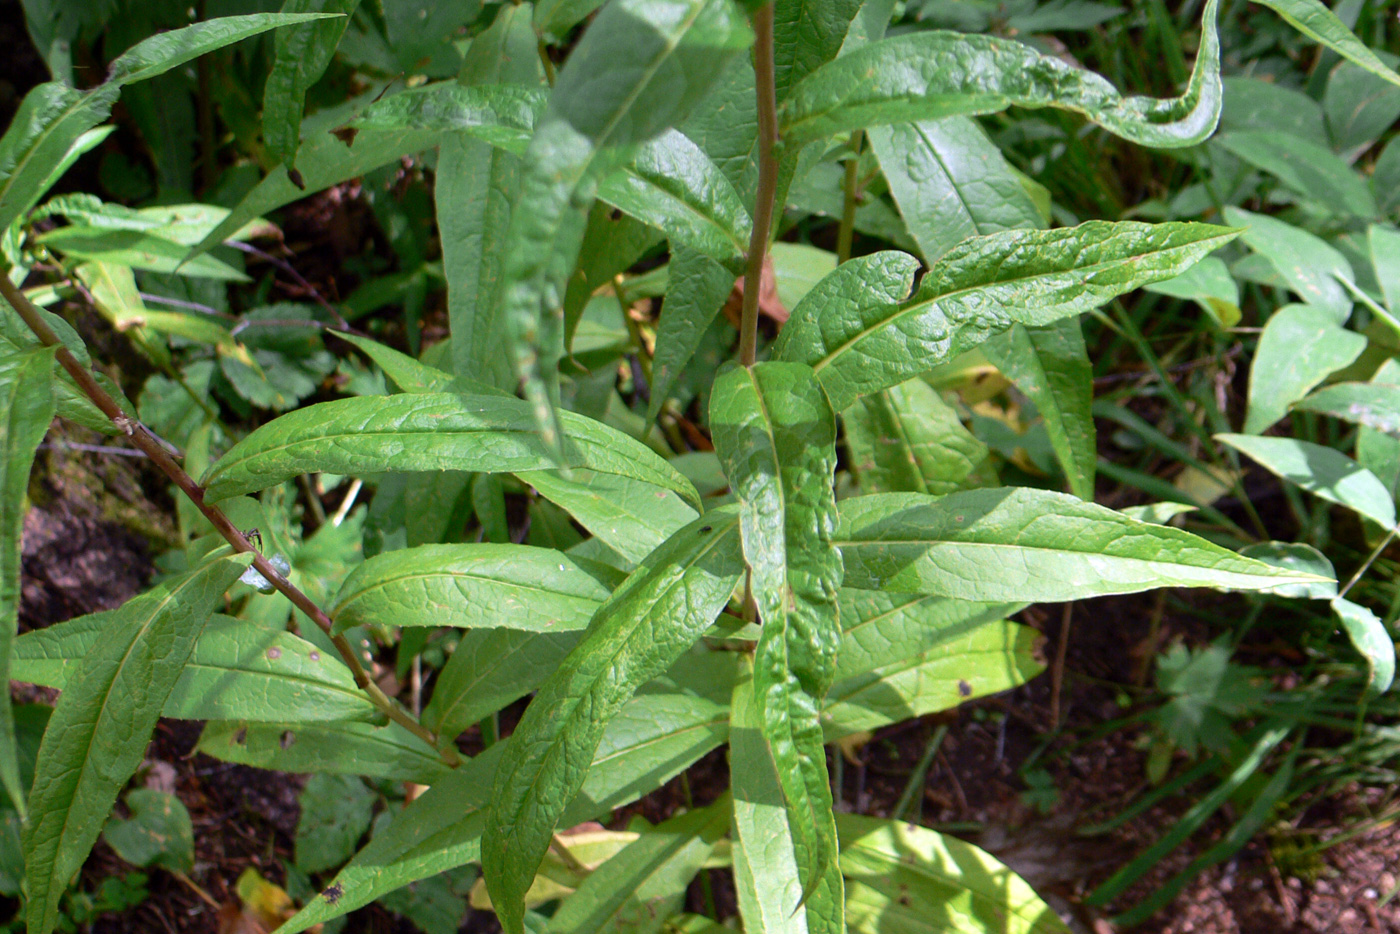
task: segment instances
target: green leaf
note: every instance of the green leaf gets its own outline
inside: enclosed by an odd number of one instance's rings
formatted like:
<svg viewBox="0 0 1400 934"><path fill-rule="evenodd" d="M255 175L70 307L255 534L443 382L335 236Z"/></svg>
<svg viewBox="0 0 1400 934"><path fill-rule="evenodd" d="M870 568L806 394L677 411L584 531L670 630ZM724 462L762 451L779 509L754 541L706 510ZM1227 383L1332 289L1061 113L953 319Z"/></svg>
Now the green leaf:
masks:
<svg viewBox="0 0 1400 934"><path fill-rule="evenodd" d="M211 256L199 256L181 266L188 248L172 240L143 231L106 229L99 227L75 225L52 230L36 238L36 242L74 259L117 264L159 273L172 273L178 269L183 275L241 282L251 281L244 273Z"/></svg>
<svg viewBox="0 0 1400 934"><path fill-rule="evenodd" d="M1150 292L1195 301L1223 328L1235 327L1241 319L1239 289L1225 263L1217 257L1206 257L1177 276L1169 279L1145 285L1144 289Z"/></svg>
<svg viewBox="0 0 1400 934"><path fill-rule="evenodd" d="M1335 147L1345 155L1356 156L1386 134L1400 116L1400 87L1349 63L1342 63L1333 69L1328 79L1323 101L1329 131Z"/></svg>
<svg viewBox="0 0 1400 934"><path fill-rule="evenodd" d="M233 447L210 468L203 481L211 501L264 489L303 473L324 472L355 475L391 471L456 470L484 472L523 471L556 467L537 432L528 404L515 398L439 393L422 393L345 399L316 404L292 411L257 429ZM564 467L579 467L647 482L678 493L685 501L698 505L699 497L689 482L644 444L598 422L568 412L560 413L567 447Z"/></svg>
<svg viewBox="0 0 1400 934"><path fill-rule="evenodd" d="M967 237L1020 228L1042 227L1038 211L1015 172L976 121L962 116L869 128L868 138L898 207L925 260L931 263Z"/></svg>
<svg viewBox="0 0 1400 934"><path fill-rule="evenodd" d="M94 844L120 790L140 763L164 702L179 675L210 612L251 561L251 555L213 561L189 575L166 582L125 604L88 655L59 700L41 745L23 838L28 892L27 921L31 932L49 934L57 923L59 900Z"/></svg>
<svg viewBox="0 0 1400 934"><path fill-rule="evenodd" d="M482 718L533 691L558 665L581 639L581 631L561 632L530 632L504 628L468 630L464 633L434 683L431 697L421 716L423 725L438 734L441 741L449 742Z"/></svg>
<svg viewBox="0 0 1400 934"><path fill-rule="evenodd" d="M1396 646L1383 621L1368 609L1341 597L1336 597L1331 602L1332 608L1353 645L1365 660L1368 672L1367 696L1372 697L1385 693L1391 686L1394 679L1396 660Z"/></svg>
<svg viewBox="0 0 1400 934"><path fill-rule="evenodd" d="M21 539L26 495L34 456L55 414L53 386L54 353L50 349L0 354L0 435L0 684L19 677L11 668L11 645L15 635L21 591ZM8 696L0 698L0 782L21 818L26 817L25 790L19 773L14 724Z"/></svg>
<svg viewBox="0 0 1400 934"><path fill-rule="evenodd" d="M1305 571L1323 578L1335 578L1335 571L1330 561L1317 549L1307 544L1267 541L1248 546L1240 550L1241 555L1253 558L1275 566ZM1283 585L1269 591L1286 597L1312 599L1330 599L1338 595L1335 580L1303 585Z"/></svg>
<svg viewBox="0 0 1400 934"><path fill-rule="evenodd" d="M1092 222L1050 231L1018 230L965 240L934 263L912 298L904 300L917 263L901 253L885 252L849 261L825 279L795 308L773 351L775 358L809 363L839 411L861 396L894 385L926 371L1016 323L1036 328L1079 314L1146 283L1174 276L1236 235L1235 231L1211 225L1174 223L1158 224Z"/></svg>
<svg viewBox="0 0 1400 934"><path fill-rule="evenodd" d="M356 686L349 670L337 659L325 657L315 645L288 632L223 615L211 616L161 710L164 716L183 719L236 719L288 721L375 720L383 715ZM86 616L24 634L15 642L12 661L15 678L63 690L103 631L114 623L116 610Z"/></svg>
<svg viewBox="0 0 1400 934"><path fill-rule="evenodd" d="M334 868L347 860L354 854L358 841L370 827L376 796L359 776L321 773L310 776L299 798L300 809L295 836L295 861L297 868L307 873L315 873Z"/></svg>
<svg viewBox="0 0 1400 934"><path fill-rule="evenodd" d="M1257 253L1265 257L1292 290L1306 302L1325 309L1339 325L1345 323L1352 310L1352 300L1339 279L1354 281L1353 270L1343 254L1317 236L1268 215L1257 214L1228 205L1224 213L1228 223L1245 229L1241 234L1242 241Z"/></svg>
<svg viewBox="0 0 1400 934"><path fill-rule="evenodd" d="M1116 135L1141 145L1166 148L1197 145L1214 131L1222 105L1216 20L1217 0L1208 0L1203 15L1203 34L1199 54L1187 89L1179 98L1124 97L1102 77L1052 56L1044 55L1015 40L942 31L911 32L865 45L819 68L794 87L779 117L784 142L794 144L881 124L1000 112L1009 106L1054 107L1080 113Z"/></svg>
<svg viewBox="0 0 1400 934"><path fill-rule="evenodd" d="M698 513L673 493L650 484L612 475L575 469L569 479L556 472L534 471L519 474L521 480L532 486L543 496L567 511L586 529L629 561L638 562L681 528L695 519Z"/></svg>
<svg viewBox="0 0 1400 934"><path fill-rule="evenodd" d="M128 819L110 818L103 831L103 838L123 860L137 867L157 866L178 872L188 873L194 869L194 852L193 831L190 816L184 804L175 795L147 788L131 790L125 799L132 816Z"/></svg>
<svg viewBox="0 0 1400 934"><path fill-rule="evenodd" d="M600 180L597 197L665 233L673 245L699 250L737 274L741 269L748 245L751 220L736 190L704 152L679 131L669 130L639 148L632 164Z"/></svg>
<svg viewBox="0 0 1400 934"><path fill-rule="evenodd" d="M570 30L588 17L603 4L604 0L542 0L534 6L533 22L534 28L542 36L558 44L566 39Z"/></svg>
<svg viewBox="0 0 1400 934"><path fill-rule="evenodd" d="M1400 310L1400 232L1391 227L1374 224L1367 229L1369 252L1374 271L1387 307L1396 310Z"/></svg>
<svg viewBox="0 0 1400 934"><path fill-rule="evenodd" d="M862 493L897 492L916 492L940 495L967 486L979 485L976 481L988 472L988 448L965 428L957 412L928 384L917 378L860 399L842 413L847 445L851 456L850 468Z"/></svg>
<svg viewBox="0 0 1400 934"><path fill-rule="evenodd" d="M1400 385L1379 382L1365 383L1341 382L1322 388L1296 403L1293 408L1324 414L1358 424L1394 436L1400 436Z"/></svg>
<svg viewBox="0 0 1400 934"><path fill-rule="evenodd" d="M438 780L369 843L307 907L281 929L284 934L293 934L359 907L396 888L479 858L482 829L499 758L515 740L514 736ZM567 824L598 818L656 788L723 743L728 731L728 712L724 707L698 697L650 695L627 704L604 732L582 790L561 818Z"/></svg>
<svg viewBox="0 0 1400 934"><path fill-rule="evenodd" d="M804 894L823 899L812 910L833 909L832 930L841 931L839 876L834 879L836 851L830 785L826 771L819 706L833 678L840 637L836 600L842 577L841 558L831 542L836 510L832 484L836 463L834 414L812 371L804 365L774 361L727 370L717 378L711 396L710 419L716 452L740 504L744 558L752 574L752 592L764 627L755 652L754 694L761 712L764 737L772 752L787 808Z"/></svg>
<svg viewBox="0 0 1400 934"><path fill-rule="evenodd" d="M581 630L622 580L622 575L608 567L541 547L483 544L424 545L380 554L363 562L346 578L330 610L336 634L357 626L392 620L395 626L456 626L464 628L503 628L541 632Z"/></svg>
<svg viewBox="0 0 1400 934"><path fill-rule="evenodd" d="M337 15L330 18L305 23L281 30L274 38L274 62L264 86L262 117L263 139L269 154L276 162L285 163L289 170L293 168L300 137L300 129L306 93L316 82L328 66L360 0L283 0L284 13L311 12Z"/></svg>
<svg viewBox="0 0 1400 934"><path fill-rule="evenodd" d="M776 99L780 105L786 98L791 88L809 74L836 57L862 5L861 0L778 0L774 6L774 64Z"/></svg>
<svg viewBox="0 0 1400 934"><path fill-rule="evenodd" d="M966 842L908 823L841 813L835 818L841 839L841 867L848 881L847 910L851 930L860 934L878 934L931 929L960 934L976 934L991 930L1012 934L1068 934L1069 929L1024 880L986 852Z"/></svg>
<svg viewBox="0 0 1400 934"><path fill-rule="evenodd" d="M450 374L421 362L414 358L370 339L346 332L334 332L338 338L351 343L370 357L401 390L408 393L459 392L482 395L510 396L505 391L490 385L461 377L455 378Z"/></svg>
<svg viewBox="0 0 1400 934"><path fill-rule="evenodd" d="M982 345L982 349L990 361L1035 404L1072 493L1082 499L1092 501L1094 497L1094 480L1097 457L1095 426L1091 412L1093 400L1093 371L1078 318L1066 318L1046 326L1033 328L1015 325L1001 336Z"/></svg>
<svg viewBox="0 0 1400 934"><path fill-rule="evenodd" d="M1375 521L1388 530L1396 525L1395 502L1383 483L1373 474L1339 451L1329 447L1290 438L1219 434L1216 439L1242 452L1276 475L1320 497L1349 508Z"/></svg>
<svg viewBox="0 0 1400 934"><path fill-rule="evenodd" d="M1250 130L1227 133L1216 138L1217 143L1246 162L1276 177L1295 192L1332 213L1370 218L1377 215L1376 202L1362 177L1352 170L1348 163L1325 146L1284 132L1265 130Z"/></svg>
<svg viewBox="0 0 1400 934"><path fill-rule="evenodd" d="M680 531L651 554L596 613L585 637L536 694L514 734L498 771L482 844L482 860L491 897L506 931L521 934L524 896L559 818L583 783L604 729L640 685L664 671L713 621L728 601L743 571L734 512L713 511Z"/></svg>
<svg viewBox="0 0 1400 934"><path fill-rule="evenodd" d="M1279 14L1286 22L1307 37L1326 46L1362 68L1396 85L1400 85L1400 76L1389 68L1346 27L1342 20L1319 0L1254 0Z"/></svg>
<svg viewBox="0 0 1400 934"><path fill-rule="evenodd" d="M588 875L583 882L551 918L546 931L561 934L599 934L624 931L639 934L655 934L681 906L688 886L729 828L733 805L726 794L707 807L680 813L648 831Z"/></svg>
<svg viewBox="0 0 1400 934"><path fill-rule="evenodd" d="M700 347L705 334L719 313L735 284L735 274L699 251L678 247L671 256L667 286L657 330L650 399L648 407L648 421L653 421L670 396L677 379Z"/></svg>
<svg viewBox="0 0 1400 934"><path fill-rule="evenodd" d="M464 85L455 80L435 83L397 93L372 104L347 125L357 129L385 131L436 130L458 134L463 138L482 141L515 155L522 155L527 149L537 121L545 109L548 98L547 89L515 84L484 84ZM512 22L517 25L523 21L517 16Z"/></svg>
<svg viewBox="0 0 1400 934"><path fill-rule="evenodd" d="M645 0L613 0L598 14L558 75L547 111L537 128L523 164L521 192L503 245L500 309L511 339L517 376L521 377L548 450L557 449L557 364L563 352L563 299L567 279L582 240L598 180L629 159L632 149L677 124L704 95L734 55L747 45L751 36L746 23L725 0L687 0L661 8Z"/></svg>
<svg viewBox="0 0 1400 934"><path fill-rule="evenodd" d="M938 499L914 494L887 494L842 500L836 542L844 557L847 587L907 593L935 593L959 599L984 601L1055 602L1169 586L1251 590L1316 580L1310 575L1279 569L1242 557L1185 531L1134 520L1117 512L1067 495L1026 488L961 491Z"/></svg>
<svg viewBox="0 0 1400 934"><path fill-rule="evenodd" d="M835 892L827 885L820 886L803 902L802 870L796 862L794 832L772 751L765 735L764 715L754 687L747 657L741 656L740 676L733 691L729 751L734 813L733 871L739 910L745 931L754 934L808 934L812 928L826 929L819 911L840 914L841 908L831 904L831 897L842 897L840 874L834 874Z"/></svg>
<svg viewBox="0 0 1400 934"><path fill-rule="evenodd" d="M1287 414L1289 406L1336 371L1353 363L1366 347L1366 337L1338 326L1332 315L1318 306L1292 304L1279 309L1268 319L1260 336L1250 372L1248 408L1243 430L1247 434L1260 434Z"/></svg>
<svg viewBox="0 0 1400 934"><path fill-rule="evenodd" d="M135 44L109 65L107 83L119 86L155 77L209 52L278 27L310 22L330 15L318 13L265 13L218 18L179 29L160 33Z"/></svg>
<svg viewBox="0 0 1400 934"><path fill-rule="evenodd" d="M452 771L439 759L435 751L396 722L381 726L355 722L313 723L256 722L241 720L237 721L209 721L201 735L197 751L223 761L286 772L347 774L426 784L437 782Z"/></svg>

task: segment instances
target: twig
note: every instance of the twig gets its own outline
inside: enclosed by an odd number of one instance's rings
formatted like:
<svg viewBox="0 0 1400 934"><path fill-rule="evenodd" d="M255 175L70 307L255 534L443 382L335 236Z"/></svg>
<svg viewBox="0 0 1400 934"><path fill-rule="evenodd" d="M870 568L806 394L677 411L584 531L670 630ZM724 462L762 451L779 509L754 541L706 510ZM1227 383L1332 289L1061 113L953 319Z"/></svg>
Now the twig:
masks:
<svg viewBox="0 0 1400 934"><path fill-rule="evenodd" d="M189 476L139 420L127 415L119 405L65 347L43 319L41 313L4 274L0 274L0 293L44 345L57 348L57 359L83 392L195 505L221 536L239 553L252 553L254 567L281 593L328 635L351 672L357 685L381 711L436 749L436 737L391 701L367 674L345 636L333 634L331 619L314 601L284 578L217 506L205 503L205 490ZM460 758L451 747L440 751L443 762L454 767L460 764Z"/></svg>
<svg viewBox="0 0 1400 934"><path fill-rule="evenodd" d="M1051 691L1050 708L1051 730L1058 729L1060 722L1060 703L1065 661L1072 619L1073 603L1065 603L1062 615L1062 624L1059 632L1056 653L1051 673Z"/></svg>
<svg viewBox="0 0 1400 934"><path fill-rule="evenodd" d="M293 278L331 317L337 330L359 334L332 304L307 280L300 274L292 264L283 259L250 244L228 239L224 244L273 264Z"/></svg>
<svg viewBox="0 0 1400 934"><path fill-rule="evenodd" d="M759 175L752 229L745 271L740 333L740 362L745 366L752 366L756 358L757 345L758 307L763 266L771 232L778 173L776 150L778 139L776 112L774 49L774 5L771 0L753 14L755 38L754 55L758 124L758 143Z"/></svg>

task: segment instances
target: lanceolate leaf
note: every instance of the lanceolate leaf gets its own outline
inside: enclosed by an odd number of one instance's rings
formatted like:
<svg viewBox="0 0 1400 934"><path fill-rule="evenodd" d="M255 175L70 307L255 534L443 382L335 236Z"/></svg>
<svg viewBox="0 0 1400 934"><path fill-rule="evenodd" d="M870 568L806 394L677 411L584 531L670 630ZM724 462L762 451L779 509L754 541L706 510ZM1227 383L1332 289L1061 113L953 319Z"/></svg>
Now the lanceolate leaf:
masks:
<svg viewBox="0 0 1400 934"><path fill-rule="evenodd" d="M806 365L775 362L731 369L717 378L711 398L710 417L716 451L740 505L744 556L752 574L752 590L762 622L762 634L755 652L754 694L762 714L763 735L771 749L787 806L804 894L821 887L836 913L832 930L840 932L839 876L834 876L835 836L818 707L833 677L840 636L836 599L842 576L840 555L831 544L836 509L832 484L835 467L835 416L813 374Z"/></svg>
<svg viewBox="0 0 1400 934"><path fill-rule="evenodd" d="M734 284L735 275L719 263L698 251L680 247L673 251L670 262L667 288L657 329L651 392L648 408L648 420L654 420L668 398L676 380L699 348L703 337L724 304Z"/></svg>
<svg viewBox="0 0 1400 934"><path fill-rule="evenodd" d="M457 626L470 629L503 628L543 632L582 630L624 577L607 566L567 556L551 549L482 543L428 545L382 553L363 562L346 578L330 610L336 632L389 619L399 627L430 626Z"/></svg>
<svg viewBox="0 0 1400 934"><path fill-rule="evenodd" d="M1219 589L1255 590L1317 580L1313 575L1276 568L1236 554L1182 530L1146 523L1067 495L1026 488L962 491L937 499L911 494L889 494L844 500L835 541L844 556L846 586L909 593L934 593L965 600L1056 602L1170 586L1195 586Z"/></svg>
<svg viewBox="0 0 1400 934"><path fill-rule="evenodd" d="M576 469L569 478L557 472L538 471L519 474L521 479L532 486L543 496L567 511L599 540L608 545L630 562L638 562L682 527L695 519L697 513L675 494L650 484L612 475Z"/></svg>
<svg viewBox="0 0 1400 934"><path fill-rule="evenodd" d="M498 772L482 845L482 856L488 887L504 928L514 934L522 931L523 898L558 821L583 783L604 729L640 685L663 672L714 620L729 599L741 575L743 565L737 536L738 518L732 510L715 510L683 529L648 557L596 613L584 639L537 693L516 730Z"/></svg>
<svg viewBox="0 0 1400 934"><path fill-rule="evenodd" d="M451 374L421 362L413 357L364 337L344 332L336 332L338 338L347 341L361 350L383 370L385 374L404 392L417 393L458 391L467 393L513 397L505 391L486 384L462 377L454 378Z"/></svg>
<svg viewBox="0 0 1400 934"><path fill-rule="evenodd" d="M1341 382L1320 389L1295 404L1295 408L1324 414L1349 421L1394 436L1400 436L1400 385L1378 382L1367 383Z"/></svg>
<svg viewBox="0 0 1400 934"><path fill-rule="evenodd" d="M1216 439L1235 448L1261 464L1271 472L1320 497L1351 509L1389 529L1396 525L1395 502L1382 481L1372 473L1341 452L1329 447L1290 438L1221 434Z"/></svg>
<svg viewBox="0 0 1400 934"><path fill-rule="evenodd" d="M1102 77L1052 56L1044 55L1015 40L940 31L908 33L866 45L816 70L794 87L780 117L784 142L798 143L879 124L998 112L1013 104L1025 107L1055 107L1081 113L1112 133L1145 146L1168 147L1193 146L1205 140L1216 127L1222 103L1216 18L1217 0L1207 0L1201 46L1189 85L1181 97L1162 100L1144 97L1124 97Z"/></svg>
<svg viewBox="0 0 1400 934"><path fill-rule="evenodd" d="M1338 17L1319 0L1255 0L1260 4L1273 10L1302 34L1326 46L1366 70L1400 86L1400 77L1354 35Z"/></svg>
<svg viewBox="0 0 1400 934"><path fill-rule="evenodd" d="M516 372L522 378L549 448L554 448L556 367L563 350L563 298L568 275L582 239L597 180L628 159L631 149L677 124L709 88L733 56L749 43L747 24L724 0L693 0L662 7L640 0L613 0L600 13L571 54L554 87L548 109L534 135L525 160L521 191L503 247L501 310L514 343Z"/></svg>
<svg viewBox="0 0 1400 934"><path fill-rule="evenodd" d="M0 683L8 684L9 677L19 677L10 669L10 646L15 634L20 597L21 536L25 499L33 457L55 414L53 383L54 352L47 350L0 354ZM26 814L25 795L19 772L13 721L8 695L0 698L0 782L21 818Z"/></svg>
<svg viewBox="0 0 1400 934"><path fill-rule="evenodd" d="M851 469L862 493L911 492L942 494L962 488L986 484L976 482L989 474L988 448L964 427L958 414L928 383L915 379L862 398L842 413Z"/></svg>
<svg viewBox="0 0 1400 934"><path fill-rule="evenodd" d="M776 0L774 10L774 59L776 98L781 105L793 86L816 69L837 57L853 21L861 9L862 0Z"/></svg>
<svg viewBox="0 0 1400 934"><path fill-rule="evenodd" d="M1339 278L1354 279L1354 273L1344 255L1318 236L1271 216L1254 213L1229 205L1224 211L1227 222L1244 229L1240 238L1250 248L1266 258L1291 289L1305 301L1326 310L1338 325L1344 324L1352 311L1352 301Z"/></svg>
<svg viewBox="0 0 1400 934"><path fill-rule="evenodd" d="M238 721L209 721L200 737L198 751L224 761L287 772L348 774L427 784L436 783L452 772L432 748L397 723L378 725L356 722L298 723Z"/></svg>
<svg viewBox="0 0 1400 934"><path fill-rule="evenodd" d="M322 471L353 475L391 471L450 470L510 472L565 466L580 467L640 480L678 493L684 500L699 505L698 495L689 482L645 445L601 423L567 412L561 414L565 448L565 463L555 464L540 438L527 403L515 398L429 393L344 399L317 404L288 413L252 432L216 462L203 479L211 501L263 489L303 473Z"/></svg>
<svg viewBox="0 0 1400 934"><path fill-rule="evenodd" d="M338 659L327 657L314 645L290 633L232 617L213 615L205 625L187 663L162 707L163 716L186 719L242 719L272 721L376 720L383 715L354 683L352 675ZM16 641L13 654L14 678L63 690L105 628L112 624L120 610L93 614L25 634Z"/></svg>
<svg viewBox="0 0 1400 934"><path fill-rule="evenodd" d="M982 347L989 360L1034 403L1042 418L1053 448L1069 483L1070 491L1083 500L1092 501L1094 497L1094 479L1097 456L1095 428L1091 412L1093 400L1092 368L1078 318L1066 318L1046 326L1031 328L1016 324L999 339L986 342Z"/></svg>
<svg viewBox="0 0 1400 934"><path fill-rule="evenodd" d="M914 297L904 301L916 264L910 257L894 252L879 253L848 262L824 279L798 304L774 348L774 357L811 364L836 409L843 409L860 396L905 381L1018 323L1031 327L1047 325L1090 309L1146 283L1172 277L1237 235L1236 231L1211 225L1174 223L1158 224L1092 222L1051 231L1017 230L966 240L945 254L924 277Z"/></svg>
<svg viewBox="0 0 1400 934"><path fill-rule="evenodd" d="M180 673L210 612L252 560L246 556L215 560L187 576L167 582L125 604L76 672L53 714L41 744L29 806L31 815L23 834L28 897L27 920L30 932L49 934L57 923L59 900L95 842L122 787L140 763L162 707Z"/></svg>
<svg viewBox="0 0 1400 934"><path fill-rule="evenodd" d="M404 91L372 104L348 125L358 129L387 131L430 130L459 133L517 155L525 153L539 116L544 111L548 97L547 89L517 84L486 84L464 85L454 79Z"/></svg>
<svg viewBox="0 0 1400 934"><path fill-rule="evenodd" d="M417 880L479 859L485 814L499 760L516 740L514 736L440 779L370 842L306 908L280 930L285 934L294 934L366 904L383 894ZM628 704L605 730L582 788L560 820L566 824L594 819L651 791L724 742L728 732L728 710L724 707L696 697L651 695ZM445 827L443 814L452 815Z"/></svg>
<svg viewBox="0 0 1400 934"><path fill-rule="evenodd" d="M289 13L311 12L338 14L332 18L302 24L284 29L275 36L275 61L265 84L262 126L264 141L272 157L292 169L298 144L305 95L329 64L359 0L284 0L283 11Z"/></svg>

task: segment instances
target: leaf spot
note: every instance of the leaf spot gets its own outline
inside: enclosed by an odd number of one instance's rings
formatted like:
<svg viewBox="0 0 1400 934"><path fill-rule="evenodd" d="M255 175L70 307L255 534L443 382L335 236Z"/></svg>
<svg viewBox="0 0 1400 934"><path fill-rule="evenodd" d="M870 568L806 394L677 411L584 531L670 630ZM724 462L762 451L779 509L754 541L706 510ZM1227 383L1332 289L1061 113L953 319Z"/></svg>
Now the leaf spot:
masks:
<svg viewBox="0 0 1400 934"><path fill-rule="evenodd" d="M343 895L344 890L342 882L336 882L323 891L322 895L330 905L335 905Z"/></svg>
<svg viewBox="0 0 1400 934"><path fill-rule="evenodd" d="M958 685L958 690L961 697L970 697L972 693L972 688L968 681L964 680L959 680Z"/></svg>
<svg viewBox="0 0 1400 934"><path fill-rule="evenodd" d="M269 659L275 660L281 657L282 652L280 647L269 647L266 654Z"/></svg>
<svg viewBox="0 0 1400 934"><path fill-rule="evenodd" d="M285 730L280 739L280 745L283 750L289 749L295 743L295 733L291 730Z"/></svg>
<svg viewBox="0 0 1400 934"><path fill-rule="evenodd" d="M246 742L247 727L242 727L237 730L233 736L233 743L237 745L242 745Z"/></svg>

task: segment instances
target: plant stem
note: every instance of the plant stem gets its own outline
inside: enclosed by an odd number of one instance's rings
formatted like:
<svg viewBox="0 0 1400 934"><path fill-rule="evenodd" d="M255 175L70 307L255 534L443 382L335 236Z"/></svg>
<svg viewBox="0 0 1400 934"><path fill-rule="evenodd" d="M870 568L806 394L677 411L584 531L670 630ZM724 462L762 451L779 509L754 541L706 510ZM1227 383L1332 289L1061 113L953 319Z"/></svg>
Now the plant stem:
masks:
<svg viewBox="0 0 1400 934"><path fill-rule="evenodd" d="M40 312L11 281L6 273L0 272L0 293L44 346L57 347L57 359L82 391L196 506L215 529L239 553L252 553L254 567L281 593L328 635L351 672L357 685L389 717L436 749L436 737L388 698L369 676L344 635L333 635L331 619L316 603L282 576L218 507L205 502L204 489L189 476L144 425L124 412L120 406L100 385L93 376L63 345L44 320ZM441 751L444 762L455 767L461 760L451 748Z"/></svg>
<svg viewBox="0 0 1400 934"><path fill-rule="evenodd" d="M1390 528L1384 537L1375 547L1365 561L1356 571L1340 591L1335 599L1344 599L1352 588L1379 557L1384 550L1400 531L1400 526Z"/></svg>
<svg viewBox="0 0 1400 934"><path fill-rule="evenodd" d="M758 305L764 261L771 233L778 172L776 149L778 138L777 127L774 52L774 4L770 1L754 13L753 22L755 35L754 56L758 125L758 146L759 176L753 215L753 225L745 270L740 332L740 361L746 367L755 363L757 344Z"/></svg>
<svg viewBox="0 0 1400 934"><path fill-rule="evenodd" d="M859 156L863 140L863 131L857 130L851 134L849 145L851 152L845 163L845 170L843 190L843 211L838 231L837 254L838 265L850 259L852 250L855 215L859 194L858 190L859 172Z"/></svg>

